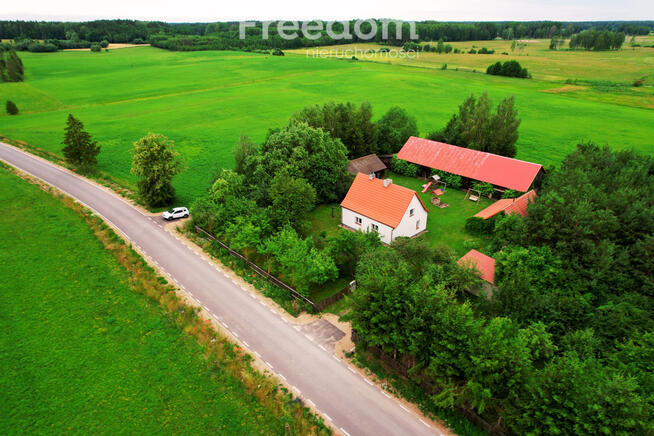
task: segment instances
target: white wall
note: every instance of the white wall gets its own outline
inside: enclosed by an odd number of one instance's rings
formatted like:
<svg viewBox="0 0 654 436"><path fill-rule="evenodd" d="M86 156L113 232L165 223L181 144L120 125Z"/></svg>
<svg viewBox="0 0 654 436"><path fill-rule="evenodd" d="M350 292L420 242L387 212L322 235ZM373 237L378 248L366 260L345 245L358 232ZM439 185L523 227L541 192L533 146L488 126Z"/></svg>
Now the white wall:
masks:
<svg viewBox="0 0 654 436"><path fill-rule="evenodd" d="M416 194L414 196L401 221L393 233L393 238L401 236L411 237L425 230L427 222L428 214L424 209ZM414 208L414 215L410 217L410 210ZM416 230L416 224L419 220L418 228Z"/></svg>
<svg viewBox="0 0 654 436"><path fill-rule="evenodd" d="M391 227L373 220L369 218L342 207L342 224L355 230L360 230L365 232L372 231L371 224L376 224L379 228L378 232L383 243L390 244L393 231ZM356 223L356 217L360 217L362 221L360 225Z"/></svg>

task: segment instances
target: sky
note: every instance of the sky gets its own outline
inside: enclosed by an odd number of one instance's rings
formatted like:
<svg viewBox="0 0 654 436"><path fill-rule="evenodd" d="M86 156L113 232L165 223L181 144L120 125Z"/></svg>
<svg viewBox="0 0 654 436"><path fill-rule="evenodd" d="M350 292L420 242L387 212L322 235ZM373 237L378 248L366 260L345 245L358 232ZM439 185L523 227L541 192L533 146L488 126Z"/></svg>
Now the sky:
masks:
<svg viewBox="0 0 654 436"><path fill-rule="evenodd" d="M113 0L105 1L73 0L35 0L13 1L3 0L0 10L0 19L76 21L97 19L124 18L173 22L202 22L258 20L305 20L314 19L337 20L361 18L390 18L406 20L470 21L531 20L576 21L621 20L654 20L654 0L468 0L410 0L406 1L388 0L332 0L328 1L292 0L275 2L268 0L213 1L201 0Z"/></svg>

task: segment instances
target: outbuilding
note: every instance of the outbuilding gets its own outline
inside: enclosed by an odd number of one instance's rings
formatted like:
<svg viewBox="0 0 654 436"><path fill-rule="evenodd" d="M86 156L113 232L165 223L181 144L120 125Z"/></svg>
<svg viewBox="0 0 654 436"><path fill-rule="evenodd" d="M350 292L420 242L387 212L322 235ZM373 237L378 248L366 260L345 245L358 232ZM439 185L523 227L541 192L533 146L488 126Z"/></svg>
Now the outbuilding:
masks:
<svg viewBox="0 0 654 436"><path fill-rule="evenodd" d="M378 178L382 178L387 168L386 164L374 153L348 161L347 169L349 173L355 176L359 173L362 173L368 175L372 174Z"/></svg>
<svg viewBox="0 0 654 436"><path fill-rule="evenodd" d="M379 233L382 242L389 244L397 237L414 237L426 230L428 210L416 192L403 186L393 184L391 179L380 179L359 172L355 178L345 198L341 203L342 213L342 226L349 229L367 232L372 231Z"/></svg>

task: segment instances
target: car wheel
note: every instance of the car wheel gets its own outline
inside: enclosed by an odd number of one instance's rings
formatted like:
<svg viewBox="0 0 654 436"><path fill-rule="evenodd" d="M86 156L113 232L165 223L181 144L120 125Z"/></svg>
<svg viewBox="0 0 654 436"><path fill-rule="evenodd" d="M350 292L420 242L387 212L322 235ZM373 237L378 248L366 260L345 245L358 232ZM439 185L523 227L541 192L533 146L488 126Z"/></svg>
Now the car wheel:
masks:
<svg viewBox="0 0 654 436"><path fill-rule="evenodd" d="M187 214L183 217L188 218L189 216L189 214Z"/></svg>

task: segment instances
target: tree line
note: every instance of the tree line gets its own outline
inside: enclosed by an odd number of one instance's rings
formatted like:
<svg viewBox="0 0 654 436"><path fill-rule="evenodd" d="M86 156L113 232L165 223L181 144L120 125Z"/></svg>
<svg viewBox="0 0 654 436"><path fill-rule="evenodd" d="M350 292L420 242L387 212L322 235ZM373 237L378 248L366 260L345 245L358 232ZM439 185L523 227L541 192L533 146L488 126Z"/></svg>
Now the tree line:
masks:
<svg viewBox="0 0 654 436"><path fill-rule="evenodd" d="M646 434L653 427L654 283L651 276L654 247L654 158L630 151L616 151L582 143L549 177L526 218L514 214L497 220L489 252L497 259L496 288L491 299L473 297L465 292L479 285L455 267L447 250L427 247L419 239L393 242L390 249L377 249L364 253L356 267L357 292L353 294L352 326L365 341L410 364L411 379L427 381L435 387L430 393L434 406L452 408L461 405L473 408L490 422L499 422L514 434Z"/></svg>
<svg viewBox="0 0 654 436"><path fill-rule="evenodd" d="M24 75L24 67L22 62L12 45L5 43L0 43L0 82L18 82L23 81Z"/></svg>
<svg viewBox="0 0 654 436"><path fill-rule="evenodd" d="M608 30L602 30L590 29L581 32L571 37L569 45L571 49L584 48L582 49L599 51L604 50L613 50L621 48L621 47L625 40L625 34L622 32L615 32Z"/></svg>
<svg viewBox="0 0 654 436"><path fill-rule="evenodd" d="M71 34L75 33L80 41L92 42L137 43L149 42L156 46L173 50L250 49L294 48L360 42L354 34L352 40L335 40L326 35L316 40L301 37L288 42L276 33L276 23L272 25L269 41L261 39L262 23L257 23L256 27L247 29L245 41L239 39L239 24L235 22L193 23L167 23L156 21L118 20L100 20L81 22L15 21L0 21L0 38L18 40L26 39L35 40L72 41ZM611 30L632 34L647 34L654 26L653 21L631 22L577 22L573 23L546 21L524 22L473 22L463 23L424 21L415 23L420 41L456 41L491 40L500 37L507 40L526 38L550 38L557 34L567 37L590 28ZM409 29L406 23L402 38L396 39L394 24L390 23L388 38L383 38L380 31L371 42L400 46L409 41ZM361 29L365 32L369 31L369 24L364 23ZM343 28L337 23L334 29L338 32ZM354 21L349 21L352 29Z"/></svg>

